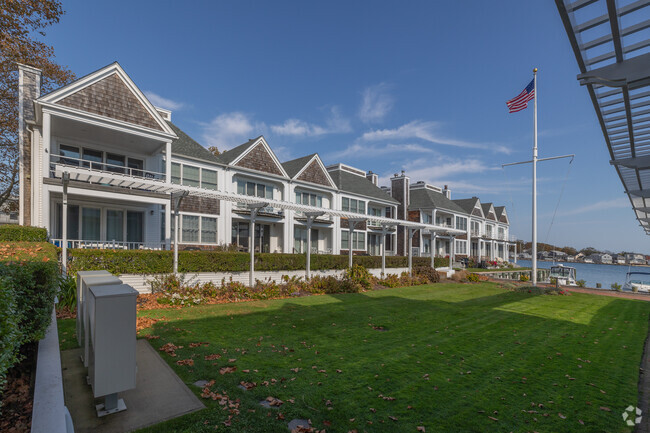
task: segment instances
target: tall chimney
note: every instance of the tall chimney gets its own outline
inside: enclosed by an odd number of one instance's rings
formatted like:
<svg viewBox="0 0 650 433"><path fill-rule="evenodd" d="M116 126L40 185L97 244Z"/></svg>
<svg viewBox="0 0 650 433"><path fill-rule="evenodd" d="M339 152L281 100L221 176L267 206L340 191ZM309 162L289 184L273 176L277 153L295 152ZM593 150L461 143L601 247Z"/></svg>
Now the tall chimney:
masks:
<svg viewBox="0 0 650 433"><path fill-rule="evenodd" d="M448 185L444 185L444 187L443 192L446 197L446 198L451 200L451 191L448 187Z"/></svg>
<svg viewBox="0 0 650 433"><path fill-rule="evenodd" d="M410 178L406 176L404 170L402 170L401 175L395 174L393 178L391 178L391 196L401 204L397 206L397 213L396 218L402 220L408 220L408 208L410 201ZM406 255L408 246L407 232L402 225L397 227L397 255Z"/></svg>
<svg viewBox="0 0 650 433"><path fill-rule="evenodd" d="M32 225L32 220L31 209L32 201L31 197L32 189L31 163L32 157L32 136L27 127L28 122L35 122L35 117L34 100L40 97L41 79L41 70L26 65L18 64L19 76L19 91L18 98L19 120L19 189L19 224L24 225Z"/></svg>
<svg viewBox="0 0 650 433"><path fill-rule="evenodd" d="M372 172L373 171L368 171L366 175L366 178L372 182L375 186L378 186L378 175Z"/></svg>

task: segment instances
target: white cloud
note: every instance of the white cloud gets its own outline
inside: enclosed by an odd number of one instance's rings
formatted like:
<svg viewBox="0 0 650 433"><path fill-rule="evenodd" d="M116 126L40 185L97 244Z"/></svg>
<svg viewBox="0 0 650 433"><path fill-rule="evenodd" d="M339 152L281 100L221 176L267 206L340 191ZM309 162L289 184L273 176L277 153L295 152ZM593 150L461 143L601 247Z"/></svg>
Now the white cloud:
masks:
<svg viewBox="0 0 650 433"><path fill-rule="evenodd" d="M362 93L362 100L358 115L363 122L368 123L380 121L386 116L393 106L393 99L388 93L388 86L384 83L380 83L380 84L366 88Z"/></svg>
<svg viewBox="0 0 650 433"><path fill-rule="evenodd" d="M153 92L149 91L144 91L145 95L152 104L157 107L173 111L178 110L184 107L185 105L184 103L171 100L163 97Z"/></svg>
<svg viewBox="0 0 650 433"><path fill-rule="evenodd" d="M572 210L560 213L558 215L566 216L575 215L579 214L605 210L609 209L624 208L631 208L631 205L628 199L623 197L617 199L600 201L592 204L572 209Z"/></svg>
<svg viewBox="0 0 650 433"><path fill-rule="evenodd" d="M227 150L236 146L246 141L251 138L261 135L266 128L264 123L255 123L247 114L240 112L232 112L222 114L216 117L210 122L203 125L203 132L202 136L203 142L206 146L215 146L221 151Z"/></svg>
<svg viewBox="0 0 650 433"><path fill-rule="evenodd" d="M309 123L302 120L293 118L286 120L283 124L270 126L272 132L279 135L302 137L308 137L339 133L347 133L352 131L349 120L345 118L340 114L340 110L336 107L330 108L330 114L324 126Z"/></svg>
<svg viewBox="0 0 650 433"><path fill-rule="evenodd" d="M415 120L394 129L382 129L365 132L361 137L361 140L366 141L397 140L406 140L416 138L432 143L467 148L491 150L497 152L509 154L511 150L505 146L485 143L478 143L448 138L438 133L442 125L440 122Z"/></svg>
<svg viewBox="0 0 650 433"><path fill-rule="evenodd" d="M326 157L330 159L357 158L364 158L364 159L383 156L387 154L408 152L411 153L434 153L434 150L428 147L418 144L411 143L399 144L390 143L385 145L378 145L370 143L359 144L361 143L355 143L342 150L331 153Z"/></svg>

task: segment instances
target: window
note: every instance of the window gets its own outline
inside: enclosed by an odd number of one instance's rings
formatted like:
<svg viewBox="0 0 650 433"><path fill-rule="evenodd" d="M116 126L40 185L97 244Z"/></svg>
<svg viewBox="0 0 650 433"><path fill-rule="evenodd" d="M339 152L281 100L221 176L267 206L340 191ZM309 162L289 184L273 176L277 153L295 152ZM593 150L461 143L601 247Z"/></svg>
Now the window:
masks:
<svg viewBox="0 0 650 433"><path fill-rule="evenodd" d="M368 210L368 215L382 217L382 209L378 208L373 208L369 207Z"/></svg>
<svg viewBox="0 0 650 433"><path fill-rule="evenodd" d="M467 231L467 218L463 217L456 216L456 229L463 230Z"/></svg>
<svg viewBox="0 0 650 433"><path fill-rule="evenodd" d="M143 236L143 231L144 213L140 211L127 211L127 222L126 226L127 230L127 242L131 242L140 243L144 241Z"/></svg>
<svg viewBox="0 0 650 433"><path fill-rule="evenodd" d="M172 162L171 173L171 182L175 184L181 184L181 164L179 163Z"/></svg>
<svg viewBox="0 0 650 433"><path fill-rule="evenodd" d="M99 208L82 208L82 240L100 240L100 224L101 212Z"/></svg>
<svg viewBox="0 0 650 433"><path fill-rule="evenodd" d="M366 232L353 232L352 241L352 250L365 250L365 238ZM341 230L341 249L349 249L349 230Z"/></svg>
<svg viewBox="0 0 650 433"><path fill-rule="evenodd" d="M210 217L201 217L201 243L217 243L217 219Z"/></svg>
<svg viewBox="0 0 650 433"><path fill-rule="evenodd" d="M102 168L103 156L103 152L91 149L83 148L83 166L101 170ZM85 161L90 161L86 163Z"/></svg>
<svg viewBox="0 0 650 433"><path fill-rule="evenodd" d="M360 213L365 214L366 212L365 202L361 200L352 199L344 197L342 200L342 210L351 212L356 213Z"/></svg>
<svg viewBox="0 0 650 433"><path fill-rule="evenodd" d="M141 177L143 176L143 172L144 164L143 160L132 158L128 158L128 163L127 165L130 170L129 169L129 174L133 176L137 176Z"/></svg>
<svg viewBox="0 0 650 433"><path fill-rule="evenodd" d="M273 186L242 180L237 180L237 193L239 194L258 197L263 198L273 199L274 188Z"/></svg>
<svg viewBox="0 0 650 433"><path fill-rule="evenodd" d="M111 153L106 153L106 162L107 166L105 170L118 173L124 173L124 169L120 167L125 167L125 156Z"/></svg>
<svg viewBox="0 0 650 433"><path fill-rule="evenodd" d="M218 189L217 188L217 172L212 170L202 169L201 174L201 182L202 188L214 190Z"/></svg>
<svg viewBox="0 0 650 433"><path fill-rule="evenodd" d="M182 215L182 242L188 242L195 243L199 242L199 217L191 215Z"/></svg>
<svg viewBox="0 0 650 433"><path fill-rule="evenodd" d="M182 172L182 184L184 185L198 187L200 186L199 168L191 166L184 165Z"/></svg>
<svg viewBox="0 0 650 433"><path fill-rule="evenodd" d="M426 224L430 224L432 220L432 216L431 214L426 212L423 212L421 213L422 217L422 222Z"/></svg>
<svg viewBox="0 0 650 433"><path fill-rule="evenodd" d="M306 252L307 244L307 231L305 228L295 227L294 230L294 253L302 253Z"/></svg>
<svg viewBox="0 0 650 433"><path fill-rule="evenodd" d="M323 207L323 196L321 195L311 193L296 191L295 196L296 194L296 203L306 205L317 207Z"/></svg>
<svg viewBox="0 0 650 433"><path fill-rule="evenodd" d="M124 238L123 226L124 222L124 212L120 210L114 210L108 209L106 216L106 241L117 241L121 242Z"/></svg>
<svg viewBox="0 0 650 433"><path fill-rule="evenodd" d="M66 145L59 145L59 152L61 156L60 161L63 164L77 166L79 165L79 160L80 154L79 149L80 148ZM67 156L69 158L63 158Z"/></svg>
<svg viewBox="0 0 650 433"><path fill-rule="evenodd" d="M480 223L476 221L471 221L471 230L473 235L480 235Z"/></svg>
<svg viewBox="0 0 650 433"><path fill-rule="evenodd" d="M467 244L465 240L456 240L455 243L455 249L454 253L456 254L460 254L462 255L467 254Z"/></svg>

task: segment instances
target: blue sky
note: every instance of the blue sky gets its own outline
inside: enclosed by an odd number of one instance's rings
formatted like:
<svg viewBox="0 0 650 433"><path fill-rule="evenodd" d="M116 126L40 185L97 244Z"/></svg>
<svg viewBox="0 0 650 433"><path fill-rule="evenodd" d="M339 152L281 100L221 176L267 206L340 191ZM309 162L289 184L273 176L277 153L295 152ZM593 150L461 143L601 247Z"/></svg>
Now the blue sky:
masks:
<svg viewBox="0 0 650 433"><path fill-rule="evenodd" d="M379 173L384 185L392 174L404 169L413 182L420 180L451 187L453 199L478 195L482 201L508 206L512 235L531 240L531 166L517 166L502 170L501 163L531 159L533 109L509 115L505 101L517 95L532 78L532 68L538 67L539 157L576 153L576 158L568 171L568 160L540 163L538 170L539 241L571 246L646 252L648 239L638 225L610 159L587 91L576 82L578 67L554 3L546 0L436 2L336 1L320 2L242 1L224 2L130 1L94 2L64 0L65 17L47 32L46 41L54 46L58 61L81 76L117 60L154 104L173 110L173 121L201 144L226 150L262 133L282 161L318 151L326 164L340 162Z"/></svg>

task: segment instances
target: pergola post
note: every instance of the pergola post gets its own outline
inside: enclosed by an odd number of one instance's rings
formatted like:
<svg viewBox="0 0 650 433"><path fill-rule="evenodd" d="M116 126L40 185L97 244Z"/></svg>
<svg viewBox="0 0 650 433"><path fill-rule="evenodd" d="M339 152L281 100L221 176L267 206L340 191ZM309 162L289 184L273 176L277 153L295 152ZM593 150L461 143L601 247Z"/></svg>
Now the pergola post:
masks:
<svg viewBox="0 0 650 433"><path fill-rule="evenodd" d="M178 274L178 259L179 237L179 219L180 205L183 198L190 193L187 191L180 192L171 194L170 201L173 206L174 210L174 242L173 265L173 272L175 275Z"/></svg>
<svg viewBox="0 0 650 433"><path fill-rule="evenodd" d="M455 257L455 238L456 237L452 236L450 238L450 255L449 266L450 270L453 269L453 264Z"/></svg>
<svg viewBox="0 0 650 433"><path fill-rule="evenodd" d="M408 229L408 267L409 277L412 277L412 239L415 231L414 228L410 227Z"/></svg>
<svg viewBox="0 0 650 433"><path fill-rule="evenodd" d="M68 187L70 176L68 172L64 172L62 176L63 195L62 200L62 253L61 260L62 274L64 277L67 276L67 242L68 244L67 223L68 191Z"/></svg>
<svg viewBox="0 0 650 433"><path fill-rule="evenodd" d="M517 243L514 243L514 264L517 264Z"/></svg>
<svg viewBox="0 0 650 433"><path fill-rule="evenodd" d="M248 204L248 207L251 211L250 225L249 238L250 265L249 278L249 286L253 287L255 282L254 271L255 234L255 230L256 218L258 213L261 208L268 206L268 203L255 203L253 204Z"/></svg>
<svg viewBox="0 0 650 433"><path fill-rule="evenodd" d="M431 231L430 234L431 238L430 243L430 255L431 265L430 263L431 268L435 270L435 258L436 238L437 234L433 231Z"/></svg>
<svg viewBox="0 0 650 433"><path fill-rule="evenodd" d="M311 244L311 231L312 225L315 219L320 216L324 215L324 212L306 212L305 214L307 218L307 240L306 263L306 280L310 280L311 276L310 268Z"/></svg>
<svg viewBox="0 0 650 433"><path fill-rule="evenodd" d="M381 274L382 278L385 277L386 257L385 239L388 233L388 225L386 224L382 224L381 246L382 256Z"/></svg>
<svg viewBox="0 0 650 433"><path fill-rule="evenodd" d="M352 254L353 246L353 237L354 229L357 223L364 222L368 219L365 218L348 218L349 234L349 268L352 268L353 264L353 252Z"/></svg>

